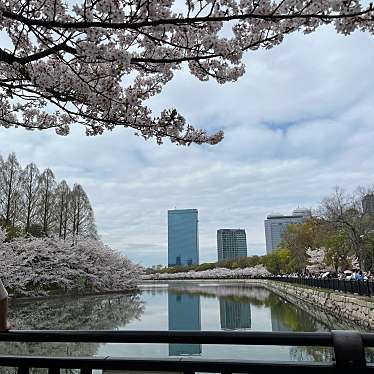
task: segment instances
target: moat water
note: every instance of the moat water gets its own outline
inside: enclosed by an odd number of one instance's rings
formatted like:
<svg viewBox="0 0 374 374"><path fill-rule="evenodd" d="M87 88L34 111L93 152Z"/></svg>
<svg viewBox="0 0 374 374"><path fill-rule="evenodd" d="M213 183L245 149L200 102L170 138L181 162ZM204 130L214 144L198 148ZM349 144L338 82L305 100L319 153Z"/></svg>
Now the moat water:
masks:
<svg viewBox="0 0 374 374"><path fill-rule="evenodd" d="M184 330L201 331L205 330L266 331L326 331L345 328L360 330L358 326L346 325L343 320L338 322L327 315L320 319L273 293L260 287L234 283L213 283L183 283L159 284L143 286L138 294L120 294L100 296L74 297L64 297L45 300L22 301L14 302L11 306L11 321L15 329L29 329L136 330ZM0 353L5 354L14 354L64 356L80 355L91 356L160 357L191 356L198 357L267 360L299 360L332 361L332 350L327 348L260 346L236 346L185 344L112 344L50 343L46 344L34 343L12 343L0 342ZM368 352L368 359L374 363L374 355Z"/></svg>

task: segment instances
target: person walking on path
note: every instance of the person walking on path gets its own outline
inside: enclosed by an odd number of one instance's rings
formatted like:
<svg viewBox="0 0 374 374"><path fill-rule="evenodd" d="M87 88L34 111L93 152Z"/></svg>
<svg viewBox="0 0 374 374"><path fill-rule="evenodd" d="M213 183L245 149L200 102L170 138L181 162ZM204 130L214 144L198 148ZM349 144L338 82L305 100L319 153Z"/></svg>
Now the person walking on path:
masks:
<svg viewBox="0 0 374 374"><path fill-rule="evenodd" d="M8 323L8 294L0 278L0 332L3 331L8 331L10 327Z"/></svg>

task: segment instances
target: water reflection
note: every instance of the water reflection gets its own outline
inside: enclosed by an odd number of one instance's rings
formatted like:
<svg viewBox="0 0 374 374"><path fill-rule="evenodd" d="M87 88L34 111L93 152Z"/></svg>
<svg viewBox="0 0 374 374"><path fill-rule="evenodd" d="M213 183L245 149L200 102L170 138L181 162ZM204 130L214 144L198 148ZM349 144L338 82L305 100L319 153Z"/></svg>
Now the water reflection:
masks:
<svg viewBox="0 0 374 374"><path fill-rule="evenodd" d="M134 319L140 319L144 309L140 294L113 294L107 295L80 297L67 297L55 298L31 301L28 300L18 301L12 304L10 308L10 317L11 323L19 329L36 329L40 330L53 329L68 329L73 330L78 329L89 330L114 329L120 324L124 325Z"/></svg>
<svg viewBox="0 0 374 374"><path fill-rule="evenodd" d="M251 305L238 302L237 301L227 300L223 298L219 298L220 308L220 318L221 328L225 330L250 329L251 327Z"/></svg>
<svg viewBox="0 0 374 374"><path fill-rule="evenodd" d="M332 316L310 306L305 306L301 308L281 297L263 288L239 284L217 285L194 285L178 285L178 292L187 295L195 295L196 298L214 298L219 300L219 307L220 327L224 330L242 330L251 329L252 322L251 307L262 308L270 312L269 318L271 323L270 331L329 331L332 329L361 329L346 321L338 320ZM328 347L289 347L289 359L299 361L308 361L331 362L333 359L333 350ZM374 362L374 358L373 351L368 350L366 354L368 362ZM178 318L190 318L188 314L182 314ZM215 347L215 349L223 351L224 347ZM173 285L172 292L177 292ZM275 351L275 358L280 353ZM233 350L239 348L229 347ZM267 328L260 328L264 330Z"/></svg>
<svg viewBox="0 0 374 374"><path fill-rule="evenodd" d="M139 330L188 330L192 331L219 330L312 331L326 331L339 328L358 329L358 326L348 325L321 312L313 311L310 306L296 305L263 288L233 282L224 284L172 283L164 287L148 287L137 295L112 295L75 298L65 298L28 302L17 302L11 306L12 323L19 329L105 329L122 330L126 329ZM327 348L238 346L227 346L190 344L40 344L0 343L0 353L47 355L70 355L91 355L139 357L159 357L187 355L200 355L204 357L218 358L268 360L305 360L332 361L332 350ZM368 353L370 361L374 361L372 353Z"/></svg>
<svg viewBox="0 0 374 374"><path fill-rule="evenodd" d="M168 326L169 330L176 330L199 331L201 330L201 317L200 296L191 294L185 294L170 292L168 295ZM169 355L175 356L184 355L200 355L202 351L201 344L169 344Z"/></svg>
<svg viewBox="0 0 374 374"><path fill-rule="evenodd" d="M78 297L68 298L64 297L42 300L15 302L10 306L10 323L19 330L24 329L46 330L50 329L61 330L73 330L77 329L86 330L117 329L118 326L127 324L134 319L140 319L145 307L139 295L108 295L104 296ZM5 354L38 355L49 356L91 356L95 355L100 344L96 343L40 343L0 342L0 353Z"/></svg>
<svg viewBox="0 0 374 374"><path fill-rule="evenodd" d="M280 298L273 294L269 294L267 302L271 307L271 315L272 331L328 331L329 329L327 325L319 321L303 310L298 308L297 308L285 299Z"/></svg>
<svg viewBox="0 0 374 374"><path fill-rule="evenodd" d="M251 307L261 307L270 312L269 319L271 323L270 331L329 331L332 329L347 329L358 328L346 321L339 320L328 314L309 305L295 305L284 298L264 288L249 285L233 283L222 286L217 284L204 285L192 284L178 285L178 292L188 294L198 295L205 298L214 298L219 300L220 308L220 316L221 328L226 330L251 329ZM173 285L168 291L177 292Z"/></svg>

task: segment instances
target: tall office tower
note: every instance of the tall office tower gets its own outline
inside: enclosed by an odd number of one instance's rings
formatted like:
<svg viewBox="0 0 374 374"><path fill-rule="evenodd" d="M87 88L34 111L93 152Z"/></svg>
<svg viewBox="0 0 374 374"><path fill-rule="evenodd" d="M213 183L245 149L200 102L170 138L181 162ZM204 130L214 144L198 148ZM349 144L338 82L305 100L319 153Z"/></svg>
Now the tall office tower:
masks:
<svg viewBox="0 0 374 374"><path fill-rule="evenodd" d="M180 330L187 331L201 331L200 295L184 294L180 294L170 291L168 294L168 326L170 331L176 331ZM169 343L169 356L190 355L200 355L202 351L202 347L201 344L187 344Z"/></svg>
<svg viewBox="0 0 374 374"><path fill-rule="evenodd" d="M179 265L199 265L199 251L198 228L198 209L186 209L182 210L168 210L168 267Z"/></svg>
<svg viewBox="0 0 374 374"><path fill-rule="evenodd" d="M247 248L246 235L245 230L241 229L218 229L217 232L217 241L218 261L243 257L247 257Z"/></svg>
<svg viewBox="0 0 374 374"><path fill-rule="evenodd" d="M363 211L368 214L373 215L374 215L374 194L372 193L368 193L370 194L367 194L363 197L362 202Z"/></svg>
<svg viewBox="0 0 374 374"><path fill-rule="evenodd" d="M266 252L269 253L277 248L281 241L283 233L286 229L289 224L300 224L304 223L307 219L311 217L311 211L307 209L295 209L292 215L268 215L266 220L264 222L265 227L266 247Z"/></svg>
<svg viewBox="0 0 374 374"><path fill-rule="evenodd" d="M251 329L251 305L224 299L225 298L219 298L220 308L220 318L221 328L225 330L227 329L231 330L240 329Z"/></svg>

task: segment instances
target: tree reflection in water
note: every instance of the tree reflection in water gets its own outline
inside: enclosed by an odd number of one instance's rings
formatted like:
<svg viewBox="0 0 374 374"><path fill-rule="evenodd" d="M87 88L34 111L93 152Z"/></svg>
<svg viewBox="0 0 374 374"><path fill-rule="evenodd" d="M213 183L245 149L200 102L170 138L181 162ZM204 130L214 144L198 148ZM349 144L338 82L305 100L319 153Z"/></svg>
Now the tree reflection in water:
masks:
<svg viewBox="0 0 374 374"><path fill-rule="evenodd" d="M259 320L265 328L275 331L328 331L332 329L358 329L358 327L339 321L320 311L314 311L310 306L296 305L263 288L236 283L228 284L175 284L159 289L145 289L142 295L110 295L83 297L59 298L35 301L17 301L11 305L11 323L18 329L81 329L85 330L122 329L131 321L143 318L145 325L159 327L155 321L165 321L168 294L170 300L193 300L197 302L179 303L182 308L176 309L170 302L169 319L169 328L175 330L188 328L193 330L208 329L218 325L221 329L236 330L247 330L260 327ZM0 343L0 353L5 354L15 354L53 356L93 356L106 347L99 344L80 344ZM285 347L282 353L279 347L268 347L269 357L275 359L307 360L327 362L333 359L332 349L317 347ZM257 354L255 347L217 347L222 357L226 355L239 358L245 355ZM152 357L154 348L150 347L136 348L146 356ZM148 313L143 316L144 306L143 299L149 302ZM209 358L209 351L204 348L197 353ZM368 361L374 362L374 352L367 352ZM168 351L172 355L184 353L177 347L178 351ZM15 373L4 369L0 369L0 373ZM216 317L207 322L206 317L210 315ZM156 310L156 318L151 312ZM194 354L190 349L186 354ZM39 370L32 373L45 373ZM113 353L107 348L108 355ZM199 302L202 297L205 302ZM262 348L260 354L264 357ZM200 327L200 314L202 318Z"/></svg>
<svg viewBox="0 0 374 374"><path fill-rule="evenodd" d="M267 306L270 310L272 331L328 331L335 329L361 330L360 327L353 325L346 321L339 320L332 316L319 310L320 311L313 310L308 305L308 311L297 306L267 289L250 285L238 284L217 285L200 285L193 284L168 288L173 292L188 293L205 297L215 297L219 298L220 303L221 325L222 329L241 330L250 328L250 306ZM330 362L334 359L333 349L328 347L290 347L290 359L297 361L307 361ZM374 363L374 350L367 349L366 354L368 362Z"/></svg>
<svg viewBox="0 0 374 374"><path fill-rule="evenodd" d="M31 330L78 330L114 330L127 324L134 319L140 319L144 311L144 305L139 294L116 294L110 295L79 297L65 297L41 300L13 302L10 309L10 319L12 326L18 330L26 329ZM95 356L100 343L31 343L9 342L0 342L0 354L36 355L47 356ZM0 373L14 373L15 369L0 368ZM47 371L40 369L33 369L31 373L44 373Z"/></svg>

